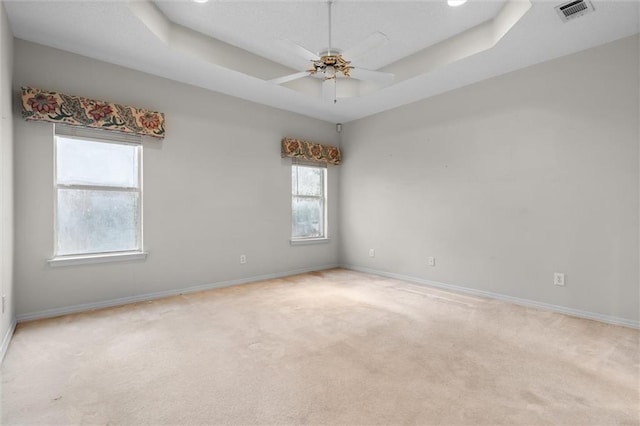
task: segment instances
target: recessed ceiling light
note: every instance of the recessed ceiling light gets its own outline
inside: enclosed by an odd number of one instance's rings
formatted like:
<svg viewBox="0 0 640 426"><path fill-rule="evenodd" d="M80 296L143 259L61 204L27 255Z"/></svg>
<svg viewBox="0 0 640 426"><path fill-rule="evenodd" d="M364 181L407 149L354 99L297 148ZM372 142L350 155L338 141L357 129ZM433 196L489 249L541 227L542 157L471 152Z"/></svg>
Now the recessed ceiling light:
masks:
<svg viewBox="0 0 640 426"><path fill-rule="evenodd" d="M210 0L192 0L193 2L198 3L206 3Z"/></svg>
<svg viewBox="0 0 640 426"><path fill-rule="evenodd" d="M466 3L467 0L448 0L447 2L449 6L454 7L456 7Z"/></svg>

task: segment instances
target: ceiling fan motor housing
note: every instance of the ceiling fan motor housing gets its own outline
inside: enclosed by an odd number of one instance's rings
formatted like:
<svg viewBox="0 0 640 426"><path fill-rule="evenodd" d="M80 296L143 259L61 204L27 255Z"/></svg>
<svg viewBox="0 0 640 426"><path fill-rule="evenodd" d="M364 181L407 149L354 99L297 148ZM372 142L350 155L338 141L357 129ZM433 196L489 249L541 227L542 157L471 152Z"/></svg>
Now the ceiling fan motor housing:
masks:
<svg viewBox="0 0 640 426"><path fill-rule="evenodd" d="M335 55L325 55L316 61L312 61L314 67L308 71L312 74L319 73L325 74L325 79L335 79L338 72L342 73L345 77L350 77L350 70L354 68L350 65L351 61L347 61L339 54ZM333 69L334 72L328 74L329 67Z"/></svg>

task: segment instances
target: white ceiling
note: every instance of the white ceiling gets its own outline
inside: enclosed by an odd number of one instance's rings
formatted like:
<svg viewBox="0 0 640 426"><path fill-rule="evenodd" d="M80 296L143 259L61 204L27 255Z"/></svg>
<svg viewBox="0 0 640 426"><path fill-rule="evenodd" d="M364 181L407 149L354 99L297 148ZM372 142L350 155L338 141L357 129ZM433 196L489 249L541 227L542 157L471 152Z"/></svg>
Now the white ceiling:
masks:
<svg viewBox="0 0 640 426"><path fill-rule="evenodd" d="M595 12L566 23L562 23L553 7L564 2L532 0L528 9L528 0L472 0L457 8L447 7L446 0L418 1L374 1L334 0L332 46L346 51L377 31L385 34L389 42L352 61L359 67L396 73L396 82L382 89L342 79L338 81L338 103L327 102L320 97L320 81L310 77L280 86L264 81L308 68L308 63L284 49L282 40L289 40L317 53L325 49L328 43L327 2L312 0L282 1L211 1L205 5L187 1L135 1L75 1L4 1L13 33L19 38L65 50L245 99L332 122L347 122L544 61L606 43L640 32L640 10L638 1L594 0ZM474 31L491 22L504 21L505 8L517 7L515 23L494 46L474 46L479 38ZM486 28L494 37L496 30Z"/></svg>

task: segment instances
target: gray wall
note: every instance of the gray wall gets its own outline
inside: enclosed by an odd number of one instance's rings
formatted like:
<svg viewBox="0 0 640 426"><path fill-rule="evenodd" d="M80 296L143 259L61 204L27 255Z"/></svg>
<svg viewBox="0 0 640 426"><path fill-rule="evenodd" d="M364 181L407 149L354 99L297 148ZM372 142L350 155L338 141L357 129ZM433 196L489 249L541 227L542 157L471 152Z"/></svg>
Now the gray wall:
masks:
<svg viewBox="0 0 640 426"><path fill-rule="evenodd" d="M341 256L343 264L501 294L638 322L639 314L638 238L639 234L639 119L638 35L469 86L446 94L347 124L343 136L344 163L340 186ZM566 287L553 286L553 272L566 273ZM427 266L427 256L436 256L436 267ZM376 249L374 258L367 256L370 248Z"/></svg>
<svg viewBox="0 0 640 426"><path fill-rule="evenodd" d="M437 97L345 125L342 137L346 163L339 168L330 168L330 227L333 240L329 244L291 247L288 242L290 227L288 162L279 158L279 140L286 135L337 143L333 125L23 41L15 40L14 95L22 84L160 110L167 114L167 137L163 142L145 141L145 245L150 254L147 261L53 268L46 265L53 249L52 150L52 125L44 123L27 123L15 116L15 250L16 313L21 317L48 310L211 283L341 264L471 288L638 322L639 155L639 42L636 36L453 91ZM554 271L566 273L566 288L552 285ZM3 194L10 194L10 173L3 167ZM427 267L426 256L436 256L436 267ZM246 266L238 263L240 253L249 256ZM375 248L377 257L368 257L368 249ZM12 252L3 248L3 258Z"/></svg>
<svg viewBox="0 0 640 426"><path fill-rule="evenodd" d="M5 338L15 319L13 296L13 172L13 129L11 93L13 54L13 37L3 4L0 2L0 220L0 290L5 299L5 308L1 315L0 342Z"/></svg>
<svg viewBox="0 0 640 426"><path fill-rule="evenodd" d="M290 162L280 158L280 140L284 135L336 144L337 138L333 124L255 104L17 39L15 45L14 92L24 85L138 106L164 112L167 119L167 135L164 141L144 141L144 237L149 256L144 262L100 264L51 268L47 263L53 251L53 148L52 125L15 119L16 217L16 310L19 317L47 310L219 282L335 265L338 261L337 192L340 168L329 167L329 218L332 241L327 244L290 247ZM247 254L247 264L239 265L240 254Z"/></svg>

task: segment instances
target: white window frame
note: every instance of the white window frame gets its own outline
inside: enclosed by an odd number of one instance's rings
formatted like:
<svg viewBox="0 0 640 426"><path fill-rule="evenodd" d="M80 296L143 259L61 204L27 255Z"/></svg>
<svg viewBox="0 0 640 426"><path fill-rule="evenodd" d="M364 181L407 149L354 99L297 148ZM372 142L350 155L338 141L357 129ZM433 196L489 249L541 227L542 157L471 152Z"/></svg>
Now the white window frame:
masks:
<svg viewBox="0 0 640 426"><path fill-rule="evenodd" d="M300 245L322 243L326 243L330 241L329 235L328 218L328 168L326 164L323 164L301 161L294 158L291 165L291 172L294 167L311 167L321 169L323 172L322 186L323 184L323 196L313 196L301 195L293 194L292 190L290 203L291 209L291 236L290 241L291 245ZM314 199L322 199L323 209L322 215L323 219L323 235L316 237L297 237L293 236L293 222L294 218L293 211L293 203L294 197ZM288 188L292 188L293 184L292 181ZM290 177L292 174L290 171Z"/></svg>
<svg viewBox="0 0 640 426"><path fill-rule="evenodd" d="M89 263L101 263L130 260L145 259L147 254L144 250L143 201L143 148L141 136L112 131L55 124L54 128L53 169L53 204L54 208L53 221L54 236L53 245L53 257L47 262L52 266L62 266ZM65 255L58 255L58 189L68 189L105 191L119 191L134 192L139 193L138 214L138 230L137 247L133 250L102 252L93 252ZM57 182L57 169L58 159L57 154L59 137L104 143L117 144L135 146L137 151L138 169L138 187L106 186L97 185L61 184Z"/></svg>

